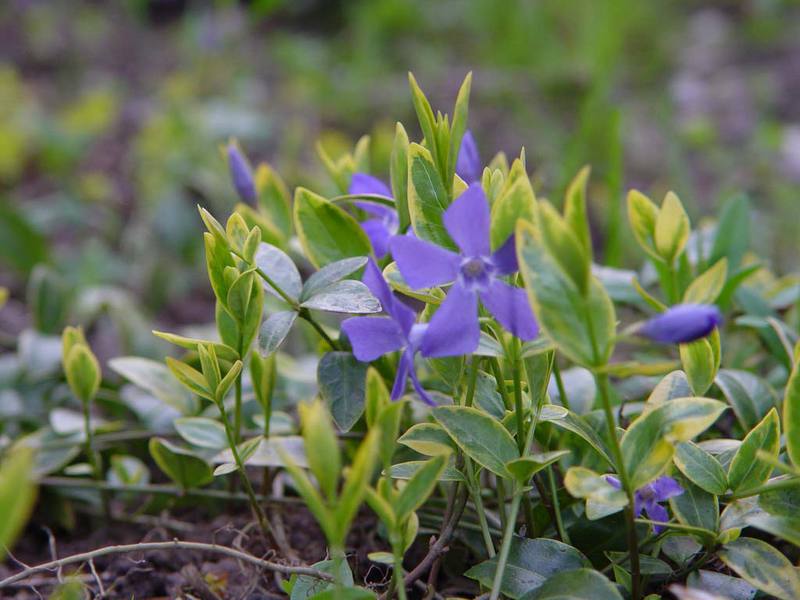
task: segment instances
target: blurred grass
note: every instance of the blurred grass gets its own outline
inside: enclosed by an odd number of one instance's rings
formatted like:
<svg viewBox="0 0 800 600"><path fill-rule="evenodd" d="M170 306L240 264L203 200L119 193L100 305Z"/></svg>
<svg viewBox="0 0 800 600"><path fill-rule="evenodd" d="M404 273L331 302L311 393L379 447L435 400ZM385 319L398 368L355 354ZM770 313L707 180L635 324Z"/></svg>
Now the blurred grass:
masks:
<svg viewBox="0 0 800 600"><path fill-rule="evenodd" d="M251 157L271 162L292 186L302 184L327 193L332 189L312 151L318 138L333 155L346 149L364 132L372 135L372 171L385 178L394 121L401 120L418 136L407 89L406 72L412 69L436 106L448 110L463 74L475 72L470 120L485 162L498 150L515 156L524 145L539 193L558 201L566 181L584 164L592 164L592 221L605 236L603 249L607 263L625 265L629 240L623 207L624 191L635 185L657 197L675 188L696 220L739 191L752 195L756 209L756 245L782 269L796 268L795 241L800 231L796 210L800 164L800 107L796 102L800 64L800 8L789 0L643 2L635 0L457 1L393 0L193 3L161 0L132 0L110 4L18 2L0 6L0 215L0 286L9 287L16 303L23 301L29 274L37 263L48 262L73 298L97 288L121 290L141 310L165 322L188 323L207 320L212 313L204 289L198 201L223 216L235 200L216 145L238 135ZM0 326L18 330L29 317L20 308Z"/></svg>

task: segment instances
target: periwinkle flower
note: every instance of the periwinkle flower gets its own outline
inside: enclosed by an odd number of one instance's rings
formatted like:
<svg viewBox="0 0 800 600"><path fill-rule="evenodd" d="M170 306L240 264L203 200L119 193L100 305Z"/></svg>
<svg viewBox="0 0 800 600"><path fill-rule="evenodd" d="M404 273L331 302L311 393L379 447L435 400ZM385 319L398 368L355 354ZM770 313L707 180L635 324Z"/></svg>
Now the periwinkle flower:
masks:
<svg viewBox="0 0 800 600"><path fill-rule="evenodd" d="M467 130L463 136L456 163L456 172L460 178L468 184L479 182L481 179L483 169L478 151L477 145L471 131Z"/></svg>
<svg viewBox="0 0 800 600"><path fill-rule="evenodd" d="M650 520L665 523L669 520L668 511L658 503L665 502L670 498L683 494L684 490L674 478L663 476L636 490L634 498L634 515L638 517L644 510ZM620 479L607 474L606 479L614 488L621 489ZM655 533L660 533L665 528L657 524L654 528Z"/></svg>
<svg viewBox="0 0 800 600"><path fill-rule="evenodd" d="M532 340L538 333L538 326L524 290L505 283L500 277L516 272L518 268L513 236L493 254L490 249L490 214L488 202L479 184L472 184L443 214L444 226L461 251L457 253L412 236L394 236L390 242L391 252L404 279L414 289L433 287L453 282L445 299L430 321L427 333L419 346L424 356L441 357L468 354L475 350L479 341L478 299L504 328L523 340Z"/></svg>
<svg viewBox="0 0 800 600"><path fill-rule="evenodd" d="M648 320L636 330L636 334L650 339L657 342L672 344L688 343L707 336L718 326L722 323L722 316L720 311L715 305L701 304L679 304Z"/></svg>
<svg viewBox="0 0 800 600"><path fill-rule="evenodd" d="M391 393L391 399L395 400L402 396L405 390L407 379L411 379L413 387L422 400L431 405L436 405L423 388L417 376L414 366L414 359L417 352L421 350L431 331L428 323L416 323L416 316L413 310L404 304L393 295L380 270L371 258L367 264L362 280L380 302L387 316L365 317L352 317L342 322L342 329L349 339L355 356L359 361L370 362L387 353L402 350L396 376ZM427 356L423 349L422 355Z"/></svg>
<svg viewBox="0 0 800 600"><path fill-rule="evenodd" d="M251 204L255 202L257 193L252 170L246 158L236 142L232 140L227 144L226 151L231 178L237 193L242 201Z"/></svg>
<svg viewBox="0 0 800 600"><path fill-rule="evenodd" d="M360 223L362 228L369 238L377 258L383 258L388 252L389 239L399 231L399 219L396 211L390 207L373 202L359 201L354 204L373 217ZM392 199L392 193L388 186L378 178L362 173L355 173L352 177L348 192L352 195L377 195Z"/></svg>

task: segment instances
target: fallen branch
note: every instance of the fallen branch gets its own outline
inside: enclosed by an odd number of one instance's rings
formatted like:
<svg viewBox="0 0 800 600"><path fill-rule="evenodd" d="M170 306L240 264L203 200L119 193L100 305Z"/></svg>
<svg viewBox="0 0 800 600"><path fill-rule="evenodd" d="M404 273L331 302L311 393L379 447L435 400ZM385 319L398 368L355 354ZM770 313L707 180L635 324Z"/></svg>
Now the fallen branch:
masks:
<svg viewBox="0 0 800 600"><path fill-rule="evenodd" d="M309 567L293 566L285 565L265 560L252 555L229 547L205 543L176 540L161 542L147 542L135 544L108 546L91 551L66 557L31 567L0 581L0 589L8 586L36 574L57 569L69 564L89 562L96 558L108 555L171 549L200 551L214 553L231 557L264 569L288 575L304 575L330 582L334 581L332 575Z"/></svg>

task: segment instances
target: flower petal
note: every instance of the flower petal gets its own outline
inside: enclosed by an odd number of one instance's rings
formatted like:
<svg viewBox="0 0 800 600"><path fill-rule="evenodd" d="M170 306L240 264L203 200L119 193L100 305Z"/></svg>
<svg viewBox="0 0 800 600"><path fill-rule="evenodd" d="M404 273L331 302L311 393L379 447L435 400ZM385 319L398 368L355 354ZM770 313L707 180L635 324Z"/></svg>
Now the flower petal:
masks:
<svg viewBox="0 0 800 600"><path fill-rule="evenodd" d="M395 297L384 278L380 269L371 257L366 266L362 277L362 281L370 290L375 297L379 300L384 311L397 322L406 338L410 332L416 318L415 312Z"/></svg>
<svg viewBox="0 0 800 600"><path fill-rule="evenodd" d="M409 373L413 386L417 394L423 402L431 406L437 406L437 404L430 396L422 386L416 373L413 363L413 357Z"/></svg>
<svg viewBox="0 0 800 600"><path fill-rule="evenodd" d="M451 204L443 214L443 220L445 227L464 255L471 257L486 256L490 255L490 212L488 202L480 184L474 183Z"/></svg>
<svg viewBox="0 0 800 600"><path fill-rule="evenodd" d="M398 363L396 375L390 397L392 401L398 400L404 393L406 385L406 380L410 372L413 371L413 353L408 349L405 350L401 356Z"/></svg>
<svg viewBox="0 0 800 600"><path fill-rule="evenodd" d="M661 476L650 484L651 489L655 498L659 501L664 501L670 498L683 494L685 490L680 485L676 480L668 476Z"/></svg>
<svg viewBox="0 0 800 600"><path fill-rule="evenodd" d="M246 203L253 203L257 197L257 193L251 168L246 158L235 141L231 141L227 147L228 165L232 181L237 192L241 200Z"/></svg>
<svg viewBox="0 0 800 600"><path fill-rule="evenodd" d="M665 523L669 521L669 515L666 509L654 501L649 501L645 503L644 508L647 515L650 520ZM654 532L659 533L665 528L660 525L654 525Z"/></svg>
<svg viewBox="0 0 800 600"><path fill-rule="evenodd" d="M450 282L456 278L460 262L460 256L439 246L412 236L399 236L393 236L390 242L390 250L404 279L411 287L416 289L432 287Z"/></svg>
<svg viewBox="0 0 800 600"><path fill-rule="evenodd" d="M390 189L384 182L377 178L368 174L362 173L356 173L352 176L348 192L352 195L359 195L363 194L376 195L392 198L392 194Z"/></svg>
<svg viewBox="0 0 800 600"><path fill-rule="evenodd" d="M523 289L511 286L500 280L494 280L487 290L481 292L480 296L484 305L503 327L524 341L532 340L538 335L539 327L529 303L527 292Z"/></svg>
<svg viewBox="0 0 800 600"><path fill-rule="evenodd" d="M496 268L496 274L503 276L512 274L518 271L518 264L515 243L515 236L512 234L492 255L492 261Z"/></svg>
<svg viewBox="0 0 800 600"><path fill-rule="evenodd" d="M370 362L385 354L398 350L404 346L406 342L405 336L399 325L391 317L354 317L345 320L342 324L342 329L349 339L353 349L353 353L358 360L364 362Z"/></svg>
<svg viewBox="0 0 800 600"><path fill-rule="evenodd" d="M367 235L372 245L376 258L382 258L387 254L389 241L392 234L387 228L386 225L382 219L370 219L360 223L361 227Z"/></svg>
<svg viewBox="0 0 800 600"><path fill-rule="evenodd" d="M477 347L479 342L480 330L477 312L477 297L474 291L468 290L461 285L455 284L450 289L447 296L430 321L421 343L420 348L422 355L426 357L436 357L457 356L472 353Z"/></svg>
<svg viewBox="0 0 800 600"><path fill-rule="evenodd" d="M469 184L480 181L482 173L482 168L476 142L471 131L467 130L463 136L457 159L456 168L456 172L462 180Z"/></svg>
<svg viewBox="0 0 800 600"><path fill-rule="evenodd" d="M714 305L694 304L679 304L648 320L638 329L637 334L662 343L687 343L705 337L722 322L722 316L718 308Z"/></svg>

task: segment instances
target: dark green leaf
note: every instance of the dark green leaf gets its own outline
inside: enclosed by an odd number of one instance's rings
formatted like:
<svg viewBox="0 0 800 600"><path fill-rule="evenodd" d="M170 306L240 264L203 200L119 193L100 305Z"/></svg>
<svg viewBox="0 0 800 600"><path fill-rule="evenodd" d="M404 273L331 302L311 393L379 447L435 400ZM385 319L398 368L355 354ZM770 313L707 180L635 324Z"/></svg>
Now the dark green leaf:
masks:
<svg viewBox="0 0 800 600"><path fill-rule="evenodd" d="M365 390L366 374L368 365L357 360L352 354L345 352L329 352L324 355L318 364L317 373L320 395L327 402L337 426L344 431L349 431L363 413L365 404Z"/></svg>

